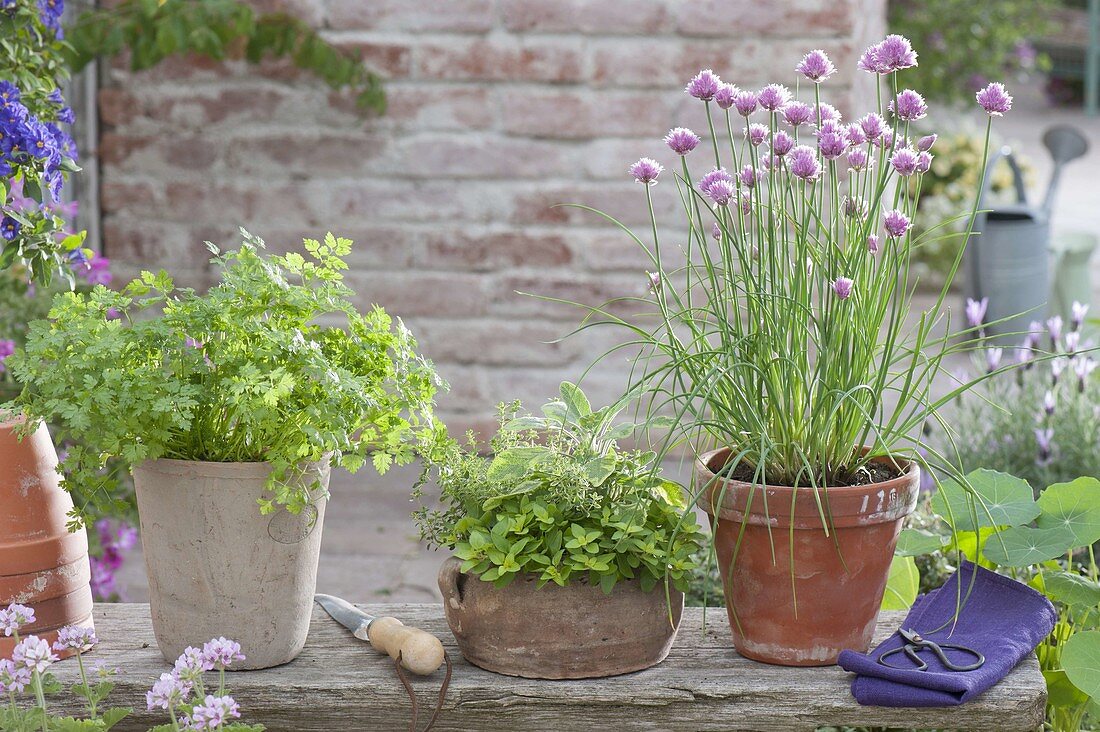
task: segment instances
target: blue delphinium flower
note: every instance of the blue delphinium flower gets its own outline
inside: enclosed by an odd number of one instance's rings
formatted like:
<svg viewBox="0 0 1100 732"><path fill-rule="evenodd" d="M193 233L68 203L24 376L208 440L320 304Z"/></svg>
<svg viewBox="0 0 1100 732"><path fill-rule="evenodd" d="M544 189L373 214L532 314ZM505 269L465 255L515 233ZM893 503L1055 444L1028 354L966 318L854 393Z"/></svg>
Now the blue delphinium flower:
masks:
<svg viewBox="0 0 1100 732"><path fill-rule="evenodd" d="M21 224L13 218L9 216L5 216L0 223L0 236L7 240L12 240L18 235L21 228Z"/></svg>

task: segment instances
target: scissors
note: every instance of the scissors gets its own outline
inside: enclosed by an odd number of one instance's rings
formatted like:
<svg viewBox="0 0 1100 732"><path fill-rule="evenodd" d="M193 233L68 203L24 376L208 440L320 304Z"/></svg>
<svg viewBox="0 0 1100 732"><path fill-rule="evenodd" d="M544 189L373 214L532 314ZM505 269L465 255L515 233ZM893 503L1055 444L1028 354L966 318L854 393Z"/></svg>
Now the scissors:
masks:
<svg viewBox="0 0 1100 732"><path fill-rule="evenodd" d="M905 670L928 671L928 664L917 655L920 650L928 649L935 655L947 670L955 672L962 672L976 670L985 664L985 657L977 651L964 646L951 644L940 644L922 638L916 631L903 629L897 631L906 642L903 646L884 652L878 657L877 662L885 667ZM943 649L953 649L973 656L976 661L967 665L961 665L954 663L947 658ZM888 663L885 659L898 653L902 653L918 665L915 669L905 666L895 666Z"/></svg>

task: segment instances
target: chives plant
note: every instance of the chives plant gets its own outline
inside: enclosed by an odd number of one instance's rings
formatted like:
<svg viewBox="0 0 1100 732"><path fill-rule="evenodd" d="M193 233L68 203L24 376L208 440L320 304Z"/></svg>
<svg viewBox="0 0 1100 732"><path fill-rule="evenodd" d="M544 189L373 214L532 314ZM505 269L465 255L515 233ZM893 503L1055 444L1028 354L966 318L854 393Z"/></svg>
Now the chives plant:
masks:
<svg viewBox="0 0 1100 732"><path fill-rule="evenodd" d="M911 126L928 113L921 94L902 87L902 72L918 63L909 40L894 34L864 51L858 68L876 76L879 91L877 109L848 124L822 97L822 87L836 69L823 50L812 51L795 67L801 78L793 90L775 83L753 92L723 82L710 69L699 72L685 90L706 106L707 141L686 128L672 129L664 140L675 157L671 172L683 209L683 234L672 244L660 237L653 204L654 185L670 177L658 161L643 157L629 171L643 187L652 223L651 231L637 236L612 217L597 211L631 235L649 258L651 294L638 317L616 315L606 307L592 308L584 326L611 324L627 328L630 341L613 349L638 348L629 388L643 393L648 414L674 412L677 426L665 442L665 450L680 440L733 448L730 470L739 465L761 483L817 487L868 482L870 459L882 456L940 462L940 453L918 454L922 424L939 418L937 409L969 385L962 385L948 395L933 395L933 383L948 352L973 345L952 343L935 328L950 325L944 298L962 257L961 249L934 305L910 321L915 280L909 265L918 241L912 227L921 181L931 164L935 135L911 139ZM1012 99L998 82L977 93L977 101L988 114L985 157L992 118L1010 110ZM972 228L980 181L968 224Z"/></svg>

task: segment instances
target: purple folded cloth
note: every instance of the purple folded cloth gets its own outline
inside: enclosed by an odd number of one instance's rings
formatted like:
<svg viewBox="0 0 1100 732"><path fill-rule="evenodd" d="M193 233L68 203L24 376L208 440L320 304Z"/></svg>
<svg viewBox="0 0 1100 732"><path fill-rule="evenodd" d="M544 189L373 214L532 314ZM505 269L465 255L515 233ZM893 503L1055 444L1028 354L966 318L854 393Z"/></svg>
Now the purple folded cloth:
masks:
<svg viewBox="0 0 1100 732"><path fill-rule="evenodd" d="M905 640L895 633L867 655L848 650L841 652L837 663L844 669L858 674L852 684L852 694L860 704L896 707L928 707L961 705L999 682L1052 631L1057 615L1050 601L1041 594L1023 584L967 562L940 588L918 598L907 616L903 628L914 630L927 640L972 648L985 656L985 663L974 671L956 672L947 669L929 649L918 654L928 665L927 671L920 671L904 653L893 654L887 661L892 665L912 668L889 668L876 662L882 653L905 645ZM950 649L943 651L953 664L966 665L974 662L974 656ZM974 585L955 621L959 585L965 597L973 576Z"/></svg>

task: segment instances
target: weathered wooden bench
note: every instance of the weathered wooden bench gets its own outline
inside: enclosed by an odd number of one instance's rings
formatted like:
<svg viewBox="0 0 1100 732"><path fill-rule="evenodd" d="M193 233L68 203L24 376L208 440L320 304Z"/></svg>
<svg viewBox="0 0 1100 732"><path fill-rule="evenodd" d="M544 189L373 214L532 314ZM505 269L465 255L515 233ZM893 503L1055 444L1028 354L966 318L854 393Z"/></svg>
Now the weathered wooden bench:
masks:
<svg viewBox="0 0 1100 732"><path fill-rule="evenodd" d="M666 662L650 670L613 678L579 681L537 681L491 674L466 663L458 652L438 605L366 605L371 614L390 615L439 635L454 663L453 679L435 729L493 731L578 730L811 730L820 726L884 726L921 729L1034 730L1041 726L1046 695L1036 656L1027 658L1002 682L970 704L955 708L903 709L858 706L849 693L851 675L836 667L801 669L771 666L747 660L734 653L724 612L708 610L705 633L701 609L686 610L676 644ZM262 723L274 732L332 732L336 730L406 730L411 704L388 658L382 657L316 608L306 649L295 662L275 669L230 674L228 682L248 721ZM166 720L161 711L146 711L145 693L159 674L169 669L156 647L147 604L105 604L96 606L95 620L101 643L92 656L122 670L110 706L133 705L135 714L115 729L123 731L147 729ZM420 699L422 724L431 713L443 673L412 681ZM902 613L883 613L875 642L899 627ZM54 671L67 685L77 680L76 663L67 661L54 666ZM66 710L77 711L64 694Z"/></svg>

